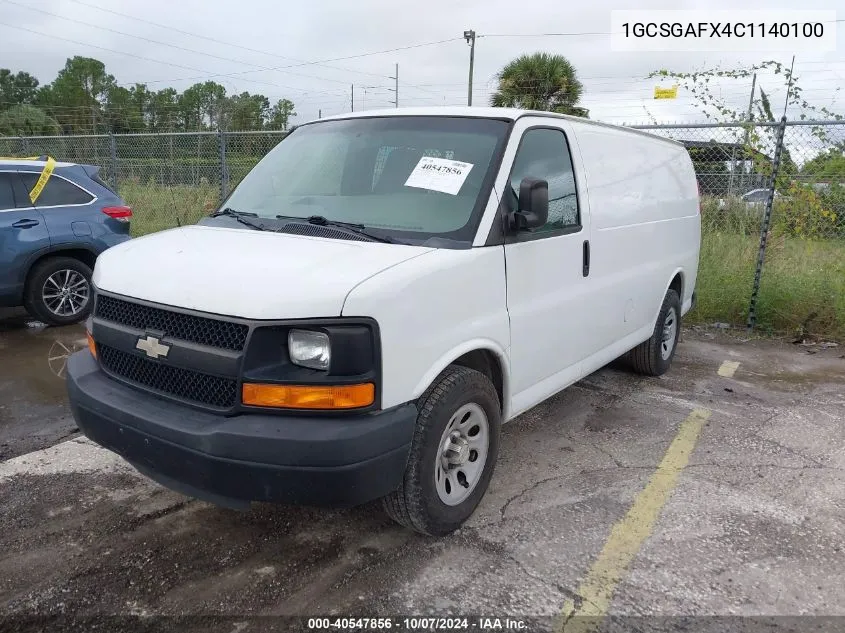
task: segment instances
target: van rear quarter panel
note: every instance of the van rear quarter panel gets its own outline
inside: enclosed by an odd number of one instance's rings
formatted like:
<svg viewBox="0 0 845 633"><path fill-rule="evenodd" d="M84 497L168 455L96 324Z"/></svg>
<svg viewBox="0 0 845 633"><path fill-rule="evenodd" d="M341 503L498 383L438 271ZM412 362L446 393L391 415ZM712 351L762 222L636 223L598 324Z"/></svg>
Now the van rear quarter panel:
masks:
<svg viewBox="0 0 845 633"><path fill-rule="evenodd" d="M582 159L591 217L591 270L597 301L594 323L605 331L601 337L608 344L654 323L667 288L677 271L683 274L683 311L689 307L696 280L700 246L700 222L697 181L690 157L684 147L650 135L608 127L574 122L577 145Z"/></svg>

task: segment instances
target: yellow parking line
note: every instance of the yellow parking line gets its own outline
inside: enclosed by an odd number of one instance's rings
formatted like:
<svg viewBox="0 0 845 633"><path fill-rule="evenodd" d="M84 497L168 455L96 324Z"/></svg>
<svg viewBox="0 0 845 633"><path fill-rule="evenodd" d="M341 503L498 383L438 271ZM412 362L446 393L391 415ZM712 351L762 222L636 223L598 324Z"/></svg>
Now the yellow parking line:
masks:
<svg viewBox="0 0 845 633"><path fill-rule="evenodd" d="M741 362L733 361L724 361L720 366L717 372L719 376L726 377L730 378L733 377Z"/></svg>
<svg viewBox="0 0 845 633"><path fill-rule="evenodd" d="M581 603L577 605L570 600L564 605L558 631L591 631L607 613L616 587L632 561L651 532L660 513L676 485L680 473L687 464L702 428L712 413L705 409L694 409L680 426L679 430L645 488L640 492L625 516L613 526L607 542L577 591Z"/></svg>

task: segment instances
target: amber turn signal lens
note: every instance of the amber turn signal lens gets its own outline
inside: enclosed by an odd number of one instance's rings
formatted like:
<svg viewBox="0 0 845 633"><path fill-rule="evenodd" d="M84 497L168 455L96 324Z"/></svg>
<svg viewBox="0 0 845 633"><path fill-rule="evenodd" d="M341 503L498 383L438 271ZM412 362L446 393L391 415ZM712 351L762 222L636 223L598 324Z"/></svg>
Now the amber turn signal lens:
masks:
<svg viewBox="0 0 845 633"><path fill-rule="evenodd" d="M244 383L242 390L242 400L244 405L280 408L307 409L349 409L370 406L374 401L374 385L370 383L328 386L286 385Z"/></svg>
<svg viewBox="0 0 845 633"><path fill-rule="evenodd" d="M90 332L87 332L87 340L88 348L90 352L95 359L97 357L96 348L95 342Z"/></svg>

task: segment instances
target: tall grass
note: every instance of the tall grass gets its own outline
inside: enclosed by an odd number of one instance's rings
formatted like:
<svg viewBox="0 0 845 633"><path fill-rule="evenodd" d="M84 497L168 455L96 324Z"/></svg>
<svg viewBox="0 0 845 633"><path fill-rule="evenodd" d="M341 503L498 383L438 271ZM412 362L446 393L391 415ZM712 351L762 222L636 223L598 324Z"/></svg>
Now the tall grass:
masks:
<svg viewBox="0 0 845 633"><path fill-rule="evenodd" d="M801 237L779 233L777 227L769 241L762 277L757 314L757 329L778 334L810 334L843 340L845 336L845 238L822 239ZM747 319L759 241L761 211L731 200L721 208L715 199L704 199L702 207L702 244L697 288L698 304L685 320L694 323L725 322L743 326ZM165 186L125 182L120 185L120 193L133 208L132 234L137 236L195 222L215 208L219 199L219 187L212 185L188 186Z"/></svg>
<svg viewBox="0 0 845 633"><path fill-rule="evenodd" d="M776 236L769 242L763 269L757 307L757 327L770 333L813 335L845 340L845 241ZM757 236L710 231L703 234L697 288L699 305L687 316L687 322L707 323L724 322L739 325L746 324L754 276L759 240Z"/></svg>
<svg viewBox="0 0 845 633"><path fill-rule="evenodd" d="M189 186L185 185L164 186L152 184L145 185L132 182L120 183L119 193L133 209L131 231L133 236L138 236L196 222L215 208L218 204L220 191L218 186L210 185Z"/></svg>

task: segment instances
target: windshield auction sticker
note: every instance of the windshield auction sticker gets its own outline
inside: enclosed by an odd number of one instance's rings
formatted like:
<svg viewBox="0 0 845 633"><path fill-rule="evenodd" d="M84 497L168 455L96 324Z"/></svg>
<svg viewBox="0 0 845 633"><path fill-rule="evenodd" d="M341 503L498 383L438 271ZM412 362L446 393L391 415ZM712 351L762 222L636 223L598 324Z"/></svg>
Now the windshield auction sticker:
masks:
<svg viewBox="0 0 845 633"><path fill-rule="evenodd" d="M424 156L420 160L406 181L404 186L426 189L450 194L457 195L474 164L458 161Z"/></svg>

